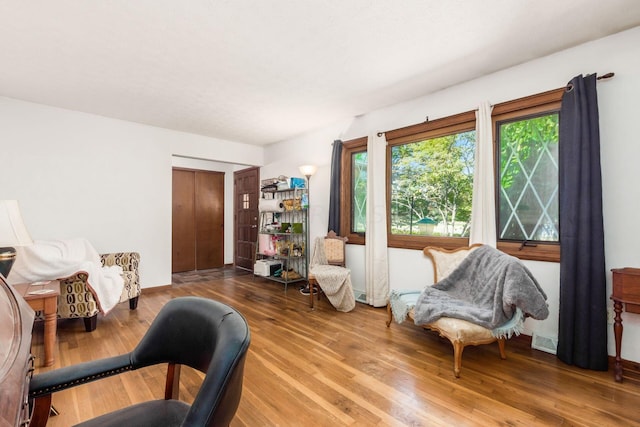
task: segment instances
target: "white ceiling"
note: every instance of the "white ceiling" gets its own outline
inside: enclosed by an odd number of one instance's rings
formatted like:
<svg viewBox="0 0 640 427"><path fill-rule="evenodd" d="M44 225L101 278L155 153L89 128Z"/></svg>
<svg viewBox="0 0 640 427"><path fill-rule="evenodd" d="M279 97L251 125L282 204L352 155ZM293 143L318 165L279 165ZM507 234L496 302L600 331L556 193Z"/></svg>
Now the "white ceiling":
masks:
<svg viewBox="0 0 640 427"><path fill-rule="evenodd" d="M640 0L209 0L80 0L32 1L0 0L0 96L9 97L233 141L261 145L277 142L340 120L413 98L594 39L640 25Z"/></svg>

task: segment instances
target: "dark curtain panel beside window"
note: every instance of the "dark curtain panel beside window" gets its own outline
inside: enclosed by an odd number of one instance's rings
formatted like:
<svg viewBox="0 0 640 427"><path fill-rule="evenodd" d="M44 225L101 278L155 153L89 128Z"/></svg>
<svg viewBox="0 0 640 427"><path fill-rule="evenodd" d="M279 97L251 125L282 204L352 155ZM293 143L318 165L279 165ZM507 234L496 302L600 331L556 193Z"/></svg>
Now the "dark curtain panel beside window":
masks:
<svg viewBox="0 0 640 427"><path fill-rule="evenodd" d="M329 215L328 226L328 231L333 230L336 234L341 235L340 224L340 219L341 211L340 207L341 201L341 164L342 148L343 144L341 140L334 140L333 147L331 165L330 190Z"/></svg>
<svg viewBox="0 0 640 427"><path fill-rule="evenodd" d="M599 122L596 87L596 74L585 77L579 76L572 79L563 95L560 115L559 134L559 208L561 252L560 273L559 337L557 353L558 358L566 363L593 370L608 370L607 337L606 286L602 205L602 189L600 155Z"/></svg>

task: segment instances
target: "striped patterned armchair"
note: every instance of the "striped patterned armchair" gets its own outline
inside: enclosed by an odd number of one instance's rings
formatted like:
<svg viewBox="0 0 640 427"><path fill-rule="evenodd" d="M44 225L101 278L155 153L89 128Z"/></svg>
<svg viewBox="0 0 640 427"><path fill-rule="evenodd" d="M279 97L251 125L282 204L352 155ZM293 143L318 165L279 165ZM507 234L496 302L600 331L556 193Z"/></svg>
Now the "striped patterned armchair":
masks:
<svg viewBox="0 0 640 427"><path fill-rule="evenodd" d="M60 280L60 289L61 293L58 299L58 318L83 318L86 331L90 332L96 329L97 323L97 316L99 312L95 298L87 286L87 273L78 273L72 276ZM120 303L128 300L131 311L136 309L139 296L141 292L139 280L139 269L140 255L136 252L121 252L119 253L101 254L101 261L103 266L112 266L117 265L123 268L124 287L120 299Z"/></svg>

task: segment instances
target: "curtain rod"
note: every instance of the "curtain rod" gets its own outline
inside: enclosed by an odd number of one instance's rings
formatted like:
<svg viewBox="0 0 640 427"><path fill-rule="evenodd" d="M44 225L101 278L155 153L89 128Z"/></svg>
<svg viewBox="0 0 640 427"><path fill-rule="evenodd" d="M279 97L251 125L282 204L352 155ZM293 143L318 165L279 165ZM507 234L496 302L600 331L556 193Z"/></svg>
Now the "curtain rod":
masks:
<svg viewBox="0 0 640 427"><path fill-rule="evenodd" d="M597 75L596 80L604 80L612 78L616 75L615 74L614 72L609 72L605 74L603 74L602 76L598 76ZM569 82L564 89L568 92L570 92L573 88L573 84Z"/></svg>
<svg viewBox="0 0 640 427"><path fill-rule="evenodd" d="M615 74L614 72L610 72L605 74L601 76L598 76L596 80L607 79L611 78L615 76Z"/></svg>
<svg viewBox="0 0 640 427"><path fill-rule="evenodd" d="M615 74L614 72L609 72L597 77L596 80L604 80L612 78L616 75ZM380 137L385 134L383 133L385 132L379 132L378 131L377 136ZM425 121L429 122L429 117L427 116ZM567 88L570 88L571 84L567 85Z"/></svg>

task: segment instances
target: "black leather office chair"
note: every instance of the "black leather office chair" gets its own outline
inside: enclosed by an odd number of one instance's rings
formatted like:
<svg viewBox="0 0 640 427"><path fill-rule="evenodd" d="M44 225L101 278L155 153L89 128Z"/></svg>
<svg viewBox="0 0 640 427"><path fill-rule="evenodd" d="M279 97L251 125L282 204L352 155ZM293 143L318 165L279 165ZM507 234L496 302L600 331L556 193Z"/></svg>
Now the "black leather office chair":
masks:
<svg viewBox="0 0 640 427"><path fill-rule="evenodd" d="M216 301L195 297L183 297L172 300L163 307L145 335L135 349L130 353L62 368L33 376L30 386L30 396L35 402L32 425L45 426L48 417L52 393L123 372L161 363L168 363L167 381L165 391L165 399L141 403L94 418L78 425L83 427L106 426L128 427L139 426L228 426L235 414L241 397L244 363L250 340L250 334L247 323L243 316L233 308ZM206 374L200 389L192 405L178 400L178 392L180 365L187 365Z"/></svg>

